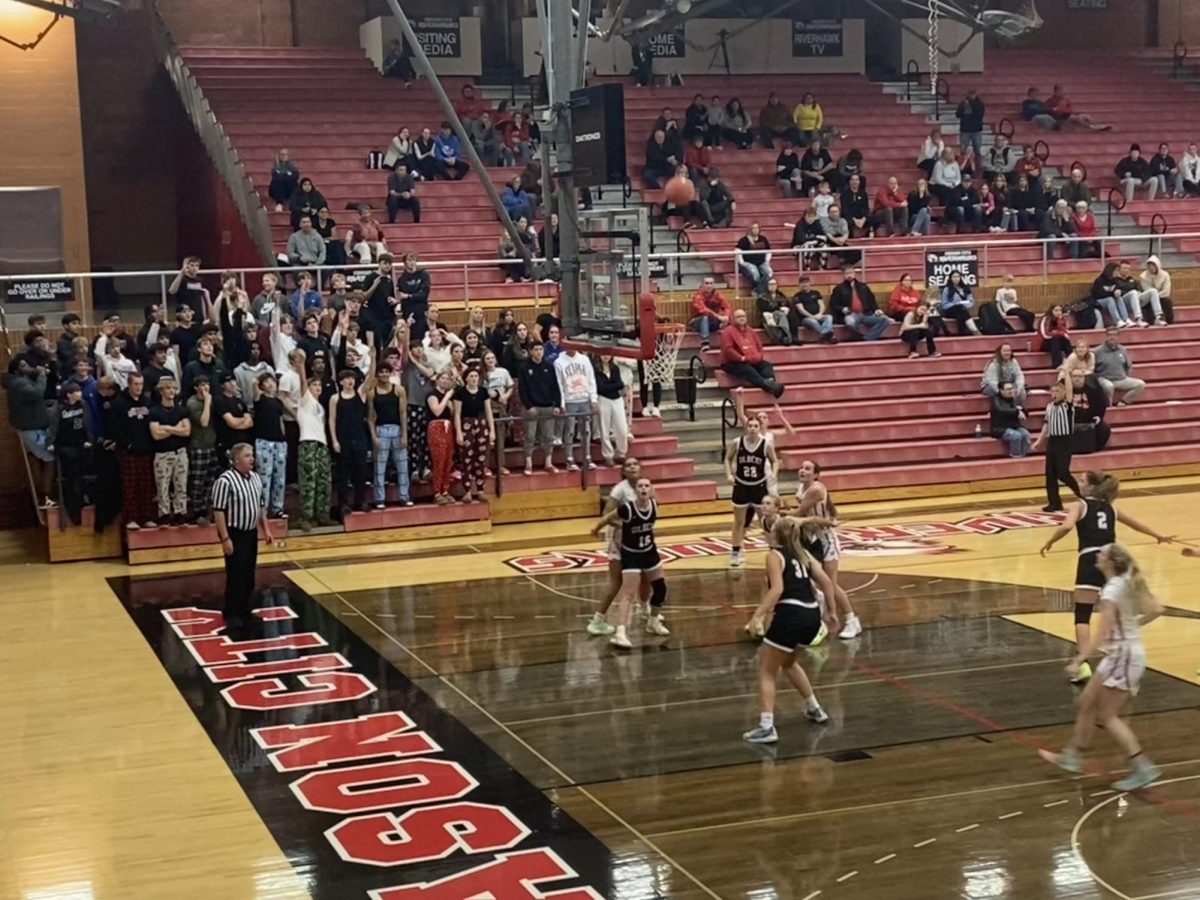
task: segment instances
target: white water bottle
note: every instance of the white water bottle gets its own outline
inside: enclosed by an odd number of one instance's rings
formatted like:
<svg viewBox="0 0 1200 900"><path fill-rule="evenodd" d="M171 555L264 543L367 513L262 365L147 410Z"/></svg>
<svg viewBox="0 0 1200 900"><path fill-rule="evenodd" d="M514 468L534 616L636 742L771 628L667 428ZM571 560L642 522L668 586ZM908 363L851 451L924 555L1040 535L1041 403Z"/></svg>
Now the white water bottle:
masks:
<svg viewBox="0 0 1200 900"><path fill-rule="evenodd" d="M982 439L983 433L982 427L978 422L975 427L974 435L976 439Z"/></svg>

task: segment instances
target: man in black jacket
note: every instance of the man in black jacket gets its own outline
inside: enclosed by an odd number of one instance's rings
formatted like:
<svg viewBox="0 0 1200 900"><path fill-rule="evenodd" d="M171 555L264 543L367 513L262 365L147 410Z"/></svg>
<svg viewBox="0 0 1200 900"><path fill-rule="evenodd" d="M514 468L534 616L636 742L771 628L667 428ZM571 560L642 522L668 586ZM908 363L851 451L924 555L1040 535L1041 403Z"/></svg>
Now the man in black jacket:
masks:
<svg viewBox="0 0 1200 900"><path fill-rule="evenodd" d="M553 441L559 429L559 418L562 413L562 401L554 365L545 359L545 349L543 343L535 342L529 348L529 358L518 366L518 391L524 411L524 430L525 474L531 475L534 446L538 441L539 431L545 461L544 466L547 472L558 472L552 461Z"/></svg>
<svg viewBox="0 0 1200 900"><path fill-rule="evenodd" d="M1108 396L1093 376L1086 376L1081 370L1075 369L1071 373L1072 389L1072 403L1075 408L1075 430L1077 434L1074 453L1086 452L1080 449L1078 434L1090 426L1095 431L1095 450L1100 451L1106 446L1111 436L1111 427L1103 421L1109 404Z"/></svg>
<svg viewBox="0 0 1200 900"><path fill-rule="evenodd" d="M724 183L720 179L717 168L711 168L706 182L701 185L700 194L700 209L706 226L720 228L732 226L736 205L735 198Z"/></svg>
<svg viewBox="0 0 1200 900"><path fill-rule="evenodd" d="M976 90L971 88L956 109L956 117L959 121L960 143L960 148L965 155L968 148L972 149L977 163L982 163L982 135L986 110L985 104L977 95Z"/></svg>
<svg viewBox="0 0 1200 900"><path fill-rule="evenodd" d="M1154 200L1157 195L1159 184L1158 179L1153 177L1150 164L1141 154L1139 145L1135 143L1130 145L1129 154L1114 167L1114 172L1123 185L1127 202L1133 201L1136 187L1145 186L1147 190L1147 200Z"/></svg>
<svg viewBox="0 0 1200 900"><path fill-rule="evenodd" d="M951 190L950 197L945 208L946 219L954 224L960 232L965 231L973 233L981 229L981 223L977 206L980 204L980 195L973 185L971 173L963 173L961 183Z"/></svg>
<svg viewBox="0 0 1200 900"><path fill-rule="evenodd" d="M844 280L833 289L830 300L831 311L835 321L846 326L850 333L852 340L877 340L881 338L891 323L891 319L878 310L875 296L868 285L857 280L854 266L845 266L843 270ZM865 337L859 327L867 327Z"/></svg>
<svg viewBox="0 0 1200 900"><path fill-rule="evenodd" d="M74 313L67 313L62 318L62 333L57 341L56 354L58 359L60 372L67 373L73 369L76 353L73 342L76 337L80 335L82 323L81 317Z"/></svg>
<svg viewBox="0 0 1200 900"><path fill-rule="evenodd" d="M400 303L402 317L410 321L410 338L415 339L423 339L425 332L425 322L430 302L431 281L428 271L418 268L418 258L416 253L411 251L405 254L403 268L396 280L396 296Z"/></svg>
<svg viewBox="0 0 1200 900"><path fill-rule="evenodd" d="M388 178L388 195L386 203L387 207L389 224L394 224L401 209L408 209L412 214L412 220L414 224L421 223L421 203L417 196L417 191L414 179L408 172L407 167L403 162L397 162L392 173Z"/></svg>
<svg viewBox="0 0 1200 900"><path fill-rule="evenodd" d="M1158 151L1149 161L1151 176L1158 182L1157 189L1162 192L1165 197L1181 198L1185 195L1183 178L1176 160L1170 153L1168 144L1164 142L1158 146Z"/></svg>
<svg viewBox="0 0 1200 900"><path fill-rule="evenodd" d="M115 433L111 435L117 446L123 501L123 514L126 528L134 530L142 526L155 527L154 479L153 468L154 444L149 428L150 406L144 392L144 381L140 372L129 375L128 387L114 398L112 408Z"/></svg>
<svg viewBox="0 0 1200 900"><path fill-rule="evenodd" d="M666 133L658 128L647 142L645 156L645 166L643 172L643 177L647 186L652 189L661 189L663 179L669 179L675 172L675 168L681 161L680 157L672 153L672 149L666 142Z"/></svg>

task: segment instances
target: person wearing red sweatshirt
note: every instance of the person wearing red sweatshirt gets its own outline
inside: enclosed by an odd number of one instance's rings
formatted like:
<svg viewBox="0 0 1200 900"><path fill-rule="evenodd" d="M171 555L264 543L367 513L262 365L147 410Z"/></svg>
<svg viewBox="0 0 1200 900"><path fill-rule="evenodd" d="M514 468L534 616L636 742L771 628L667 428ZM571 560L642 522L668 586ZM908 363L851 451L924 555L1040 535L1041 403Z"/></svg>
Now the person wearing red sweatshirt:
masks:
<svg viewBox="0 0 1200 900"><path fill-rule="evenodd" d="M746 312L740 309L733 312L731 325L721 331L721 367L730 375L773 395L777 400L786 388L775 380L772 363L765 361L762 342L757 332L748 325Z"/></svg>
<svg viewBox="0 0 1200 900"><path fill-rule="evenodd" d="M699 332L701 340L701 349L708 349L710 342L710 336L713 331L719 331L729 324L731 313L731 306L716 289L714 277L705 277L700 288L692 297L692 319L688 326Z"/></svg>
<svg viewBox="0 0 1200 900"><path fill-rule="evenodd" d="M872 224L877 231L882 227L886 227L888 234L905 236L908 232L909 221L908 198L900 189L897 177L890 177L885 185L876 192L873 203Z"/></svg>

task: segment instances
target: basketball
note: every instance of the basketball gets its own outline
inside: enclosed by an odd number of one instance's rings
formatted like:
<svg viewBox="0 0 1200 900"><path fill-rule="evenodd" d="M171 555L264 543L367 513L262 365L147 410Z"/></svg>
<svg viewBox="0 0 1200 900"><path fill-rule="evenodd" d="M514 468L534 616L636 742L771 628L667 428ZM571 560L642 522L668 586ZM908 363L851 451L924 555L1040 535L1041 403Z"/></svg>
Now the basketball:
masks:
<svg viewBox="0 0 1200 900"><path fill-rule="evenodd" d="M669 180L665 187L665 195L667 200L673 207L684 207L695 199L695 187L691 180L685 177L677 175Z"/></svg>

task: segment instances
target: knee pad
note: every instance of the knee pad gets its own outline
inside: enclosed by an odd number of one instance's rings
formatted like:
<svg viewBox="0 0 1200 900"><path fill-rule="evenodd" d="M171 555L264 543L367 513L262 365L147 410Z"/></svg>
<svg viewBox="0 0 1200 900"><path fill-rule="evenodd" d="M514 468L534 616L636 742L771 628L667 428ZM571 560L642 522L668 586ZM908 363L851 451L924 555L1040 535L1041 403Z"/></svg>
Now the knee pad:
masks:
<svg viewBox="0 0 1200 900"><path fill-rule="evenodd" d="M651 582L651 606L655 608L659 608L663 606L666 600L667 590L665 579L659 578Z"/></svg>
<svg viewBox="0 0 1200 900"><path fill-rule="evenodd" d="M1092 616L1094 608L1094 604L1076 603L1074 607L1074 620L1076 625L1088 625Z"/></svg>

